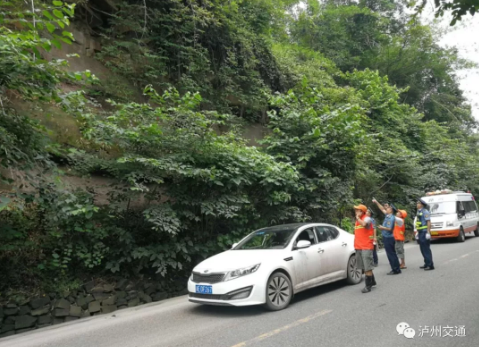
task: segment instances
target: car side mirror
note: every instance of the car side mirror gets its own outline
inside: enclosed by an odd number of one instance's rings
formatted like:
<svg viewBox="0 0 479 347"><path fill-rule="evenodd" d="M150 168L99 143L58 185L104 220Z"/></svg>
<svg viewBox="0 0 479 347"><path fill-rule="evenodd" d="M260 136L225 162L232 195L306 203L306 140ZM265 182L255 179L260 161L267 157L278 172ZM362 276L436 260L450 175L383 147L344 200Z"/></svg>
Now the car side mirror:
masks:
<svg viewBox="0 0 479 347"><path fill-rule="evenodd" d="M239 243L234 243L231 248L232 249L234 249L238 244Z"/></svg>
<svg viewBox="0 0 479 347"><path fill-rule="evenodd" d="M465 210L459 210L458 216L459 215L460 217L464 217L466 213Z"/></svg>
<svg viewBox="0 0 479 347"><path fill-rule="evenodd" d="M306 240L302 240L298 241L298 242L296 246L296 249L302 249L309 248L311 246L311 242Z"/></svg>

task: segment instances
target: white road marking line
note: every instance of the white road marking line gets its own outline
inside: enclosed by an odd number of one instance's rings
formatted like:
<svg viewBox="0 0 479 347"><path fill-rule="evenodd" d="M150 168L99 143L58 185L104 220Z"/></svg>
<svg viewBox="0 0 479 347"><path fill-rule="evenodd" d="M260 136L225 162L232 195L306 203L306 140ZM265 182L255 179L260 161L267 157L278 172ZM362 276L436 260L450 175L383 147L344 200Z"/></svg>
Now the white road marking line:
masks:
<svg viewBox="0 0 479 347"><path fill-rule="evenodd" d="M444 262L443 264L447 264L451 262L456 261L459 259L455 258Z"/></svg>
<svg viewBox="0 0 479 347"><path fill-rule="evenodd" d="M254 338L240 343L231 347L240 347L247 346L273 336L290 329L309 322L314 319L332 312L332 310L324 310L289 324L282 327L263 334Z"/></svg>
<svg viewBox="0 0 479 347"><path fill-rule="evenodd" d="M474 251L469 253L463 254L463 255L459 257L461 259L465 258L476 252L479 252L479 250ZM454 258L444 262L443 264L446 264L451 262L459 260L458 259L458 258Z"/></svg>

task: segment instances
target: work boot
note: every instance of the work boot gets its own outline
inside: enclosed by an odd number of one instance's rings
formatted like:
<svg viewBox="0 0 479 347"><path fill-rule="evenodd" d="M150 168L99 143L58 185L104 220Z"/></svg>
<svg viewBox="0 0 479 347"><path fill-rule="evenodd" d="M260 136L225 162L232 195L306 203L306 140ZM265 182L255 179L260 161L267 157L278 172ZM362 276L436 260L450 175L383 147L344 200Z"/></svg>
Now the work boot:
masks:
<svg viewBox="0 0 479 347"><path fill-rule="evenodd" d="M397 271L391 270L393 271L391 271L388 273L386 274L389 275L394 275L401 274L401 270Z"/></svg>
<svg viewBox="0 0 479 347"><path fill-rule="evenodd" d="M366 285L364 289L363 287L362 293L367 293L371 291L372 285L372 276L366 276L365 279Z"/></svg>
<svg viewBox="0 0 479 347"><path fill-rule="evenodd" d="M375 287L377 284L375 280L375 277L373 273L372 278L372 287Z"/></svg>
<svg viewBox="0 0 479 347"><path fill-rule="evenodd" d="M426 267L426 265L422 265L424 266L420 266L420 269L425 269Z"/></svg>

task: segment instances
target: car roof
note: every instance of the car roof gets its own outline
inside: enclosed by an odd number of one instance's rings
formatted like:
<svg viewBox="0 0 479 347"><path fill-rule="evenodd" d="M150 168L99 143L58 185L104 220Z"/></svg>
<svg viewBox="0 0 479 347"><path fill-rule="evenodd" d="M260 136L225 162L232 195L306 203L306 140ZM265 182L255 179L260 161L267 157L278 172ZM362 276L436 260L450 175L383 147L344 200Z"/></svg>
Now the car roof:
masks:
<svg viewBox="0 0 479 347"><path fill-rule="evenodd" d="M330 225L326 223L319 223L309 222L307 223L294 223L279 225L262 228L259 230L272 230L270 231L289 229L298 229L305 226L312 225L310 226L317 225Z"/></svg>

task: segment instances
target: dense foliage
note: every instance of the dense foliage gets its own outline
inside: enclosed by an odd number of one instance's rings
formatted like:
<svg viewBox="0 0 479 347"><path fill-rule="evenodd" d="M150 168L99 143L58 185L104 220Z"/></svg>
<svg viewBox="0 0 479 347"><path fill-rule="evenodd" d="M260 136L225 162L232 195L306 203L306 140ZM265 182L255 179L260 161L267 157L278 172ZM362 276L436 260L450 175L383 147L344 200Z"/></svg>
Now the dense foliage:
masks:
<svg viewBox="0 0 479 347"><path fill-rule="evenodd" d="M479 11L479 0L450 0L444 1L438 0L434 0L434 5L436 9L436 17L443 16L444 13L451 12L452 18L450 25L452 26L456 24L459 19L460 21L463 17L469 15L474 16L477 11ZM418 2L417 8L420 13L427 5L427 0L422 0Z"/></svg>
<svg viewBox="0 0 479 347"><path fill-rule="evenodd" d="M99 108L93 84L109 84L109 79L98 82L90 72L69 72L65 62L41 58L53 46L72 43L67 28L72 17L79 20L93 11L101 1L79 2L75 8L59 1L26 3L14 0L0 6L0 161L3 186L0 196L0 267L2 271L0 289L75 287L83 278L120 273L125 276L157 276L170 279L187 277L194 263L226 248L253 229L272 224L312 220L330 222L350 229L351 205L357 201L390 200L412 212L415 197L426 190L443 188L464 189L479 193L477 125L457 83L454 70L468 65L452 50L439 47L433 28L409 21L398 2L382 0L307 2L262 0L248 1L194 1L160 0L115 2L116 8L96 30L106 40L97 58L115 75L128 80L130 90L142 89L146 100L127 99L127 93L111 94L108 107ZM82 136L76 143L57 143L48 129L17 109L16 99L27 102L38 111L54 106L76 121ZM66 169L78 176L105 175L112 182L106 201L100 202L96 187L69 188L63 182ZM265 135L257 147L249 145L246 132L251 123L264 125Z"/></svg>

